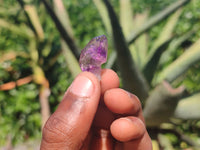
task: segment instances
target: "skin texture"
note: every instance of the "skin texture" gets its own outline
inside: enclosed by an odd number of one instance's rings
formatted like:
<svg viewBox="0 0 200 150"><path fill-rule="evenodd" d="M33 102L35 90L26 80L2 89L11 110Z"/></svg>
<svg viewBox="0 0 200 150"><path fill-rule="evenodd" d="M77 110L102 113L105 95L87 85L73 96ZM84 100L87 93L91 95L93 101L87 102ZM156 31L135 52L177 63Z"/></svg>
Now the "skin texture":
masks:
<svg viewBox="0 0 200 150"><path fill-rule="evenodd" d="M124 90L119 88L119 79L116 73L109 69L103 69L100 83L98 80L92 73L87 72L83 72L78 75L75 80L66 92L63 99L56 110L47 121L43 129L43 133L40 150L86 150L90 149L101 150L152 150L151 140L146 130L140 102L136 96Z"/></svg>

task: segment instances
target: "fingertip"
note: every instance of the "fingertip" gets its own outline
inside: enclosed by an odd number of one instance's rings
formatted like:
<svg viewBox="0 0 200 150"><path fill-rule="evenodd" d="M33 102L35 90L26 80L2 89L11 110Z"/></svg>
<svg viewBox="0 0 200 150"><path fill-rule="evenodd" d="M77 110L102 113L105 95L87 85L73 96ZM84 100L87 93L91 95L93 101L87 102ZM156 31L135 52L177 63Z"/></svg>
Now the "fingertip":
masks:
<svg viewBox="0 0 200 150"><path fill-rule="evenodd" d="M120 118L116 120L112 123L110 128L112 136L117 140L122 142L126 142L137 139L141 137L145 134L146 129L144 124L139 118L133 117L123 117L125 118Z"/></svg>
<svg viewBox="0 0 200 150"><path fill-rule="evenodd" d="M125 114L137 116L139 112L140 110L141 112L141 106L140 102L138 98L132 94L122 89L118 88L112 88L114 89L107 90L104 95L104 101L106 105L109 109L111 111L114 113L121 114Z"/></svg>
<svg viewBox="0 0 200 150"><path fill-rule="evenodd" d="M99 80L93 73L89 72L81 72L76 78L80 76L84 76L91 80L97 91L98 89L100 92L100 84Z"/></svg>
<svg viewBox="0 0 200 150"><path fill-rule="evenodd" d="M120 81L119 83L119 78L117 74L117 73L110 69L102 69L101 76L101 83L100 81L101 85L101 94L104 94L106 90L113 88L115 88L119 87Z"/></svg>
<svg viewBox="0 0 200 150"><path fill-rule="evenodd" d="M113 89L107 90L104 95L104 101L106 105L109 109L110 110L114 113L121 114L128 114L134 110L134 101L133 101L125 90L119 88L115 88Z"/></svg>

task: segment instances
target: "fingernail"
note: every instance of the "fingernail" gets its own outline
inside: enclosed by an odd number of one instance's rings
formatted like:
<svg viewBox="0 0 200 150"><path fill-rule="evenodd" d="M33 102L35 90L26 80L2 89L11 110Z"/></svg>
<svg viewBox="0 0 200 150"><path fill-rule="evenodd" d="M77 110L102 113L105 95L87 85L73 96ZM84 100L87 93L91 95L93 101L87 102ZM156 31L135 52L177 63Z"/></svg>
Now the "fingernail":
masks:
<svg viewBox="0 0 200 150"><path fill-rule="evenodd" d="M135 95L127 91L126 91L128 95L131 99L132 102L134 101L132 99L137 99L139 98Z"/></svg>
<svg viewBox="0 0 200 150"><path fill-rule="evenodd" d="M135 122L137 119L133 117L126 117L123 119L129 120L127 121Z"/></svg>
<svg viewBox="0 0 200 150"><path fill-rule="evenodd" d="M93 85L92 81L88 78L84 76L78 76L73 82L70 88L70 92L80 97L90 97L92 95L94 86Z"/></svg>
<svg viewBox="0 0 200 150"><path fill-rule="evenodd" d="M133 94L127 91L125 91L131 99L133 98Z"/></svg>

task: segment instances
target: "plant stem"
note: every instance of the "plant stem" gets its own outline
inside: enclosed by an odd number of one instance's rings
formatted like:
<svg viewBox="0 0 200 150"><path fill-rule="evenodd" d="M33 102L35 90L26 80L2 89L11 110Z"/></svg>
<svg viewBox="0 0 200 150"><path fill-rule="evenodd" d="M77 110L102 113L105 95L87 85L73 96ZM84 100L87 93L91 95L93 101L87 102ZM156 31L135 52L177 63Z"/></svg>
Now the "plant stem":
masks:
<svg viewBox="0 0 200 150"><path fill-rule="evenodd" d="M53 19L56 26L62 37L68 45L69 47L72 51L77 60L79 59L79 54L80 56L78 48L74 41L70 36L63 26L61 22L59 20L55 13L51 7L47 2L46 0L42 0L42 1L44 4L52 19Z"/></svg>

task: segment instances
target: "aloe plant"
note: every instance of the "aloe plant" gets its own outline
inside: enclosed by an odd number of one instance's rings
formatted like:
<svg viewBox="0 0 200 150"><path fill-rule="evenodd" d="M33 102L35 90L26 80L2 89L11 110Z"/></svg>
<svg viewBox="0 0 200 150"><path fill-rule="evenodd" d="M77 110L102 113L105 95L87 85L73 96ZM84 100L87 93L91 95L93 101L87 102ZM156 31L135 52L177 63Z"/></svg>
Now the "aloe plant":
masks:
<svg viewBox="0 0 200 150"><path fill-rule="evenodd" d="M129 13L133 11L123 9L124 5L130 6L130 1L121 1L121 11L124 11L120 17L123 17L123 22L121 22L121 28L115 13L108 0L104 0L105 5L110 16L110 20L113 31L113 39L116 49L117 54L116 59L119 66L124 87L128 84L134 85L139 83L134 81L129 78L133 78L139 81L141 80L134 76L138 75L148 82L148 83L151 88L145 98L139 95L142 94L129 86L129 90L133 91L143 101L145 101L144 110L144 115L146 119L147 126L152 127L160 127L163 123L170 122L170 118L176 117L181 118L181 115L185 116L184 113L179 113L186 109L192 111L187 119L192 119L197 117L199 112L195 109L191 110L190 107L195 108L195 103L190 100L190 98L187 99L188 104L191 104L187 106L180 103L184 102L181 100L185 95L185 89L183 85L177 88L173 88L170 84L180 76L191 67L191 66L200 61L199 54L200 47L199 44L199 40L192 45L179 57L167 67L165 67L157 76L156 74L160 59L164 51L168 50L169 46L176 36L172 34L175 27L181 14L183 5L190 1L180 1L176 2L153 17L148 21L144 22L144 24L134 33L134 28L132 30L133 34L128 37L126 41L123 38L125 34L127 36L128 32L130 24L134 27L132 19L131 15ZM144 33L150 29L156 24L165 19L168 16L170 16L159 36L151 46L149 50L144 48L143 53L139 53L136 46L139 38ZM134 52L131 58L127 44L131 49L131 42L135 47L133 48ZM136 74L130 71L129 68L134 68L135 71L142 71L142 75L141 73ZM190 31L184 35L187 38L193 34ZM142 82L146 84L140 84L140 86L146 89L147 82ZM141 59L141 55L144 60L141 65L138 60ZM128 72L130 74L127 76L123 76L124 72ZM180 41L180 43L186 39L182 38ZM124 23L125 19L129 24ZM126 7L126 9L131 9L130 7ZM148 44L146 41L142 44ZM200 97L196 96L196 100ZM127 64L123 63L127 61ZM143 92L144 96L145 94L144 90ZM116 40L119 38L121 40ZM126 69L124 68L126 65Z"/></svg>
<svg viewBox="0 0 200 150"><path fill-rule="evenodd" d="M120 18L119 20L112 6L108 0L93 0L99 12L108 34L113 40L114 46L116 51L112 51L109 58L107 66L112 67L116 60L122 81L122 86L126 89L134 93L141 99L142 103L145 103L144 108L144 115L146 119L147 126L152 127L160 127L164 123L169 122L171 117L176 117L181 118L181 113L177 113L182 110L181 100L185 95L185 89L183 85L175 88L170 84L175 80L193 65L200 60L199 57L199 41L195 42L188 50L168 66L163 68L163 71L157 70L158 66L162 68L161 66L163 63L161 59L167 52L172 51L172 46L177 48L180 44L189 38L194 32L185 33L178 41L177 35L172 34L182 12L182 8L191 0L184 0L175 2L149 19L147 20L148 12L138 15L132 15L133 11L131 8L131 2L128 0L120 0ZM152 45L147 39L149 37L147 32L156 25L167 18L167 22L157 38ZM195 109L187 119L191 119L198 115L196 109ZM184 109L188 106L184 105ZM187 107L195 104L193 103Z"/></svg>
<svg viewBox="0 0 200 150"><path fill-rule="evenodd" d="M200 62L200 43L199 39L195 39L187 48L181 46L199 30L199 23L195 22L194 28L179 35L175 31L178 23L182 15L185 5L191 1L189 0L176 1L150 18L151 10L146 10L141 13L135 13L131 6L132 1L128 0L119 0L119 15L115 12L111 2L108 0L93 0L93 4L99 13L99 18L101 18L106 32L113 44L110 48L110 55L106 67L113 68L118 72L122 82L122 87L136 94L140 99L142 103L147 126L150 130L157 131L149 134L157 136L161 143L154 141L154 145L158 148L158 144L166 148L172 148L172 144L166 138L163 133L169 132L174 134L189 145L197 148L198 144L187 137L176 128L174 119L188 120L199 119L199 100L200 96L198 91L188 93L187 88L182 83L185 78L185 73L196 64ZM80 71L78 64L78 60L80 51L80 47L75 33L76 29L71 26L71 15L65 7L62 0L53 0L51 4L48 0L43 0L39 7L43 7L43 11L47 11L61 37L59 41L61 51L52 50L54 34L46 39L45 23L41 21L44 16L40 16L37 10L33 4L27 4L22 0L18 0L24 11L23 12L27 22L16 25L3 18L0 19L0 28L8 31L27 40L27 44L28 54L12 52L12 58L21 57L27 58L32 71L32 81L39 86L38 95L42 109L43 125L50 114L49 101L49 97L50 91L57 91L51 85L54 80L49 75L50 71L61 54L65 57L65 64L73 79ZM161 23L163 24L163 28L153 41L150 37L151 30ZM0 8L0 14L12 15L19 11L19 6L7 13ZM171 61L173 53L176 53L182 51ZM6 58L0 60L0 63L6 61ZM71 83L69 78L67 82Z"/></svg>
<svg viewBox="0 0 200 150"><path fill-rule="evenodd" d="M161 57L162 53L163 52L159 52L159 48L162 51L166 50L168 45L170 45L170 44L175 37L173 38L172 36L173 30L175 26L178 21L179 16L181 15L181 11L180 7L187 3L189 1L183 1L181 2L177 2L173 4L160 13L159 14L166 14L161 17L158 15L158 20L153 17L156 22L158 23L160 18L160 20L165 19L166 16L169 15L169 12L175 12L168 20L167 24L166 25L158 38L147 54L146 53L147 56L142 59L145 59L147 63L149 60L149 65L146 66L148 67L144 67L144 72L143 72L146 78L150 74L155 71L149 71L152 70L154 65L158 64L159 62L159 57ZM181 67L178 65L175 66L180 67L180 70L183 69L179 75L181 75L182 74L184 70L188 69L189 66L193 64L197 61L199 60L198 55L199 46L198 45L198 40L191 48L193 53L192 53L187 50L186 54L177 59L178 63L180 58L180 63L181 64L184 62L189 65L184 65L184 67ZM112 8L107 0L105 0L105 7L106 5L109 13L110 13L111 19L111 23L114 33L114 28L117 28L117 31L120 31L120 27L115 27L117 22L112 13ZM127 54L124 52L129 50L125 48L123 48L124 53L122 56L118 54L118 59L120 59L120 57L124 57L125 59L129 58L127 55L131 55L128 52ZM162 79L157 78L157 84L161 83L163 79L164 77L162 78L162 75L158 76ZM154 88L156 84L153 85L150 81L149 84ZM175 73L173 74L172 73L174 70L169 73L170 75L175 75ZM143 28L144 32L147 30L142 27L141 26L141 31ZM168 74L162 72L163 76L167 75ZM124 6L124 3L129 2L127 1L122 1ZM193 61L186 61L186 59L189 60L188 58L189 58ZM131 19L127 18L127 19L129 23ZM116 21L112 25L112 20ZM134 55L133 57L129 59L134 60ZM172 78L176 79L178 77L176 76ZM129 71L130 76L134 77L132 76L130 72ZM194 59L193 56L197 56ZM155 62L156 59L158 59L156 63ZM147 73L148 68L150 69ZM172 62L172 66L176 67L174 66ZM154 70L157 68L155 66ZM167 68L166 66L166 70L168 70ZM169 80L170 82L173 80ZM130 12L129 9L128 12ZM167 14L164 13L168 12L167 13ZM176 62L177 61L173 62L176 63ZM127 65L130 66L130 65L131 64ZM152 95L148 96L151 97L151 96ZM149 28L151 27L150 25ZM116 43L118 42L113 42ZM159 53L161 54L156 54ZM151 65L153 66L149 66L150 65Z"/></svg>

